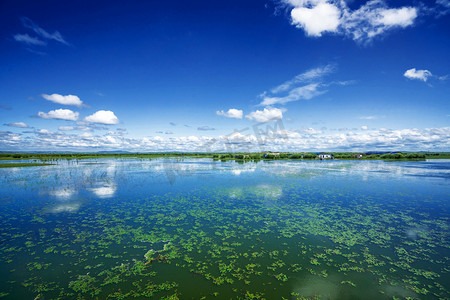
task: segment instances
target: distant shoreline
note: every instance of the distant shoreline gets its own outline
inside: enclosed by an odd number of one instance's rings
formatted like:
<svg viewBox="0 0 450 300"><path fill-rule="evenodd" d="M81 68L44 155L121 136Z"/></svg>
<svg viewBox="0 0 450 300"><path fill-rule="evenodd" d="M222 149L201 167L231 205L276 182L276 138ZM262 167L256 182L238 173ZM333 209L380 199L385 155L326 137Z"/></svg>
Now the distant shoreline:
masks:
<svg viewBox="0 0 450 300"><path fill-rule="evenodd" d="M0 161L21 160L38 160L42 162L47 161L64 159L67 160L73 160L103 158L148 158L148 159L165 157L170 158L208 158L225 161L229 160L244 161L275 160L320 160L323 156L322 160L414 160L437 159L450 159L450 153L446 152L432 152L428 153L418 152L327 152L300 152L296 153L292 152L273 152L247 153L243 152L229 153L198 153L181 152L177 153L0 153Z"/></svg>

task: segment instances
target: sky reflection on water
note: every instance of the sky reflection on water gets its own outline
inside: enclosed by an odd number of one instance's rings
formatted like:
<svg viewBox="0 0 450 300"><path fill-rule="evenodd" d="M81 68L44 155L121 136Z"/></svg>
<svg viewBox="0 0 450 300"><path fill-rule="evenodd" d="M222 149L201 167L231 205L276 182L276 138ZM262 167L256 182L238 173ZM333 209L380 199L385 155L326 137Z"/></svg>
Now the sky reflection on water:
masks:
<svg viewBox="0 0 450 300"><path fill-rule="evenodd" d="M449 296L449 189L450 161L304 161L223 162L206 159L97 159L81 161L58 161L56 166L0 169L2 258L0 262L1 293L7 298L46 296L53 299L58 295L65 297L119 297L119 293L144 296L149 292L136 283L145 280L157 296L208 297L216 293L225 298L261 299L309 297L320 294L325 299L381 298L404 297L428 298Z"/></svg>

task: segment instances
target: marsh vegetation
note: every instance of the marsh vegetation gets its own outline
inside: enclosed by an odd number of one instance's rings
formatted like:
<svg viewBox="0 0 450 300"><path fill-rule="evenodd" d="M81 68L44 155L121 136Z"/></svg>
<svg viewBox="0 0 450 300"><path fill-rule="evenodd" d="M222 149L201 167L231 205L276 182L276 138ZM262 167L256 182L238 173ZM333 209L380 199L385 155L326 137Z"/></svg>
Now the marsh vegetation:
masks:
<svg viewBox="0 0 450 300"><path fill-rule="evenodd" d="M101 157L96 159L60 160L51 168L33 167L0 170L0 296L9 299L45 298L50 299L121 299L133 297L163 299L353 299L430 299L450 297L449 274L450 243L449 234L450 201L449 196L450 161L383 162L379 161L267 161L241 163L211 159L171 158L144 159L123 157L119 159Z"/></svg>

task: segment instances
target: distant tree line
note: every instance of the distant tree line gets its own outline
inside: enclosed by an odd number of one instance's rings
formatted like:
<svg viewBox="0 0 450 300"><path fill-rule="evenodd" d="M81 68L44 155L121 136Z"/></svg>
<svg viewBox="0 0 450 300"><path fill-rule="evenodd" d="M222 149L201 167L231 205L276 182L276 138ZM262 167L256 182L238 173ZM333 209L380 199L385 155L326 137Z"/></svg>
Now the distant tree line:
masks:
<svg viewBox="0 0 450 300"><path fill-rule="evenodd" d="M49 160L66 159L82 159L107 157L122 158L130 157L139 158L179 157L211 158L221 160L282 160L286 159L299 160L303 159L308 160L317 159L320 153L304 152L283 152L279 153L265 152L253 152L247 153L243 152L235 153L191 153L187 152L155 153L7 153L0 153L0 160L29 159ZM382 152L373 153L343 152L326 152L332 155L334 159L339 159L343 160L348 159L352 159L372 160L377 159L388 160L415 159L450 158L450 152L417 153L405 152L407 153L395 152L386 153Z"/></svg>

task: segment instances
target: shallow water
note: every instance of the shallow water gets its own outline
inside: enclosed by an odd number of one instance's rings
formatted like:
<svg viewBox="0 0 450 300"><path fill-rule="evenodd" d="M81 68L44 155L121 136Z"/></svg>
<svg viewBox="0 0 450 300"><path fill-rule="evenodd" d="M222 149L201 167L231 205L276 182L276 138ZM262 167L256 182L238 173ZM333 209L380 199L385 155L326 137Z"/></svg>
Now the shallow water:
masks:
<svg viewBox="0 0 450 300"><path fill-rule="evenodd" d="M423 299L450 298L450 242L449 238L450 196L450 160L419 162L347 161L267 161L243 163L214 161L209 159L97 159L73 161L60 161L54 166L0 169L0 297L7 299L35 299L77 298L122 299L128 297L167 299L282 299L388 299L409 297Z"/></svg>

